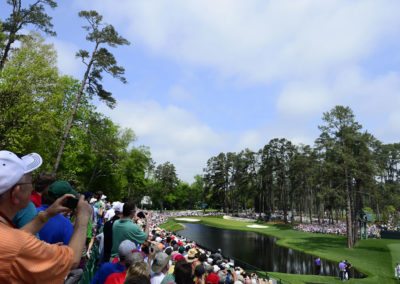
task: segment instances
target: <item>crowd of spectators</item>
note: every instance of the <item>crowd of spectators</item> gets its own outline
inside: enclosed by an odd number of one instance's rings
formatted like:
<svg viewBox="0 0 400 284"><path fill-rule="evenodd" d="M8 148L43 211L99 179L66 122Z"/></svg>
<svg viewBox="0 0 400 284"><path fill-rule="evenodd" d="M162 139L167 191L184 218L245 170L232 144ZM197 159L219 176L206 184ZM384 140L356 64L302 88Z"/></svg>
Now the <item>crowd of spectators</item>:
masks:
<svg viewBox="0 0 400 284"><path fill-rule="evenodd" d="M302 232L319 233L325 234L346 235L347 230L345 222L337 222L339 223L332 224L322 223L320 224L316 223L310 224L302 223L295 226L294 227L295 230L304 231ZM373 224L367 224L367 234L368 238L380 238L382 227L381 225Z"/></svg>
<svg viewBox="0 0 400 284"><path fill-rule="evenodd" d="M97 264L98 268L90 283L112 284L119 283L183 284L244 283L272 283L264 279L258 279L257 274L250 274L223 257L221 251L211 252L200 248L196 243L161 229L159 225L171 217L187 216L222 215L218 212L186 211L156 213L139 211L134 203L116 201L112 202L101 192L87 192L79 194L68 181L58 180L54 175L42 173L34 179L33 171L39 168L43 162L41 156L35 153L20 157L9 151L0 151L0 233L2 237L0 241L0 283L64 283L69 284L80 283L86 270L88 261L93 259Z"/></svg>
<svg viewBox="0 0 400 284"><path fill-rule="evenodd" d="M94 249L98 250L97 272L91 280L92 284L138 283L165 284L211 284L215 283L236 284L255 284L271 283L273 280L259 279L256 274L248 273L223 256L220 250L213 252L203 249L193 242L170 232L160 229L159 225L166 222L169 217L188 217L222 215L222 212L204 212L200 210L170 211L162 213L138 210L135 204L131 202L110 201L102 192L78 194L69 182L57 179L54 175L44 173L40 174L34 180L32 172L40 167L43 159L37 154L33 153L20 158L10 151L0 151L0 233L2 237L0 241L0 283L79 283ZM346 226L343 221L335 224L299 224L294 228L305 232L346 235ZM367 230L369 237L378 237L381 228L375 225L368 225ZM250 211L236 214L239 218L256 219L257 215Z"/></svg>

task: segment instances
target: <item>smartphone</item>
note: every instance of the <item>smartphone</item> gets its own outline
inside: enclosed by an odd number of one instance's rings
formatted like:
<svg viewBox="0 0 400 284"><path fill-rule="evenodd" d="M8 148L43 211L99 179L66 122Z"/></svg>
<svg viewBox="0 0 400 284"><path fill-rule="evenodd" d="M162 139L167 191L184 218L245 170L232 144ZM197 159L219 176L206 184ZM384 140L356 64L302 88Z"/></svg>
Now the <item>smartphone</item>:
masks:
<svg viewBox="0 0 400 284"><path fill-rule="evenodd" d="M72 197L70 197L66 199L63 205L68 208L72 210L76 208L78 203L79 199Z"/></svg>
<svg viewBox="0 0 400 284"><path fill-rule="evenodd" d="M143 211L141 211L137 213L137 217L140 218L145 218L145 215Z"/></svg>

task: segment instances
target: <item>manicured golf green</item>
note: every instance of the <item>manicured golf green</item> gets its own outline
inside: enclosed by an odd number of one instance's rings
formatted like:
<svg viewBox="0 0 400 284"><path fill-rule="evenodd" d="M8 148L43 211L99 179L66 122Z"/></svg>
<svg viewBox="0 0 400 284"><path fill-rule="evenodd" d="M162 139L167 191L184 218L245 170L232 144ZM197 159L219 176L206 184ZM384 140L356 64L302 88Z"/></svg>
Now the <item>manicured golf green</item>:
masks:
<svg viewBox="0 0 400 284"><path fill-rule="evenodd" d="M322 234L306 233L293 230L290 226L279 224L265 223L269 227L260 229L247 227L250 223L239 221L222 219L221 217L196 217L196 219L200 219L202 224L226 229L251 231L279 238L278 244L326 259L338 262L343 259L347 259L355 268L369 276L363 279L351 279L346 283L380 283L384 284L389 283L400 283L394 279L394 269L396 262L400 262L400 240L373 239L363 240L358 242L355 248L351 249L346 249L346 238L341 236ZM283 280L287 283L342 283L338 278L325 276L303 275L269 272L270 276L279 278ZM176 231L178 228L174 219L170 219L163 227L168 230Z"/></svg>

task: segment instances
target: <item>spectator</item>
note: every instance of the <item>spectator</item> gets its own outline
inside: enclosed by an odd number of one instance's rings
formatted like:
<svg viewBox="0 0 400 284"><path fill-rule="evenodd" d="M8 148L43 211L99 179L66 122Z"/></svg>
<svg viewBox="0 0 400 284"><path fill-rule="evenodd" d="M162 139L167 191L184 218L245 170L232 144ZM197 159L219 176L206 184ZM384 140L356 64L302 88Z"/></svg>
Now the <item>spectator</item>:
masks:
<svg viewBox="0 0 400 284"><path fill-rule="evenodd" d="M96 191L95 197L96 201L93 206L94 209L95 221L97 232L99 229L103 224L103 219L105 212L105 202L106 196L102 194L104 193L102 191L98 191L97 193Z"/></svg>
<svg viewBox="0 0 400 284"><path fill-rule="evenodd" d="M21 228L34 219L37 214L37 207L41 206L42 200L42 194L54 180L54 175L49 174L45 174L41 173L35 181L35 188L32 192L31 197L31 202L29 202L28 206L18 211L14 218L13 217L13 222L17 228Z"/></svg>
<svg viewBox="0 0 400 284"><path fill-rule="evenodd" d="M176 264L174 271L175 280L176 284L193 284L192 268L191 263L189 263L181 261Z"/></svg>
<svg viewBox="0 0 400 284"><path fill-rule="evenodd" d="M73 227L71 221L62 214L58 214L51 218L46 224L39 232L40 239L46 242L51 244L62 243L67 246L73 233ZM36 210L39 212L44 211L60 197L66 194L71 194L75 196L78 194L67 181L57 181L49 186L48 193L43 195L43 205Z"/></svg>
<svg viewBox="0 0 400 284"><path fill-rule="evenodd" d="M203 284L205 281L206 272L205 268L203 264L200 264L195 267L194 276L194 283L197 284Z"/></svg>
<svg viewBox="0 0 400 284"><path fill-rule="evenodd" d="M219 284L219 280L220 280L217 274L213 272L211 273L206 277L206 282L204 283L209 284Z"/></svg>
<svg viewBox="0 0 400 284"><path fill-rule="evenodd" d="M111 255L111 251L113 243L112 240L114 239L112 238L113 232L113 225L115 221L119 220L122 216L123 207L123 203L117 202L113 205L113 209L115 213L115 214L110 220L105 223L103 227L104 241L103 262L108 262L110 259Z"/></svg>
<svg viewBox="0 0 400 284"><path fill-rule="evenodd" d="M153 273L151 276L151 284L160 284L165 276L169 268L169 256L163 252L160 252L156 253L152 264L151 269Z"/></svg>
<svg viewBox="0 0 400 284"><path fill-rule="evenodd" d="M128 270L130 270L130 274L133 275L144 275L148 277L150 280L150 270L147 264L143 261L143 257L142 253L136 250L135 249L131 256L125 262L126 269L122 272L117 273L113 273L106 278L105 284L123 284L125 279L126 278L128 274Z"/></svg>
<svg viewBox="0 0 400 284"><path fill-rule="evenodd" d="M139 275L135 276L127 277L124 283L125 284L149 284L151 283L148 277L146 277L142 275Z"/></svg>
<svg viewBox="0 0 400 284"><path fill-rule="evenodd" d="M395 267L395 278L398 280L400 280L400 263L397 263Z"/></svg>
<svg viewBox="0 0 400 284"><path fill-rule="evenodd" d="M7 151L0 151L0 236L0 283L62 283L70 270L77 267L80 261L82 251L84 246L86 229L91 210L90 206L81 197L77 207L77 218L73 235L68 246L50 245L37 239L34 235L41 229L48 219L62 212L68 212L68 208L62 206L63 202L70 196L66 195L59 199L20 230L14 228L11 220L18 211L26 207L30 201L30 196L33 189L31 173L42 165L42 158L34 152L19 159L14 153Z"/></svg>
<svg viewBox="0 0 400 284"><path fill-rule="evenodd" d="M31 200L34 204L36 208L40 207L42 204L42 195L46 193L48 188L56 179L54 174L46 173L42 173L35 179L34 184L34 189L32 192L31 196Z"/></svg>
<svg viewBox="0 0 400 284"><path fill-rule="evenodd" d="M128 284L129 283L137 283L133 281L138 277L143 277L143 279L147 279L148 282L146 283L150 283L150 270L148 265L144 262L136 262L136 263L130 266L127 271L125 283L129 280Z"/></svg>
<svg viewBox="0 0 400 284"><path fill-rule="evenodd" d="M119 258L119 262L115 263L111 263L109 262L103 263L99 270L96 273L94 277L91 282L91 284L104 284L108 276L114 273L118 272L122 272L126 270L126 267L130 265L132 260L132 252L136 249L136 245L130 240L125 240L119 245L118 254Z"/></svg>
<svg viewBox="0 0 400 284"><path fill-rule="evenodd" d="M31 200L26 207L18 211L12 220L16 228L21 228L23 227L34 219L37 214L37 211L35 206L33 202Z"/></svg>
<svg viewBox="0 0 400 284"><path fill-rule="evenodd" d="M132 219L135 215L135 207L134 203L129 202L124 204L122 218L114 222L112 231L112 246L111 255L113 256L117 254L119 244L124 240L130 240L138 244L142 244L148 237L149 228L150 224L149 220L151 220L151 214L149 213L146 217L147 222L146 223L145 231L143 232L139 227L139 226L133 223Z"/></svg>

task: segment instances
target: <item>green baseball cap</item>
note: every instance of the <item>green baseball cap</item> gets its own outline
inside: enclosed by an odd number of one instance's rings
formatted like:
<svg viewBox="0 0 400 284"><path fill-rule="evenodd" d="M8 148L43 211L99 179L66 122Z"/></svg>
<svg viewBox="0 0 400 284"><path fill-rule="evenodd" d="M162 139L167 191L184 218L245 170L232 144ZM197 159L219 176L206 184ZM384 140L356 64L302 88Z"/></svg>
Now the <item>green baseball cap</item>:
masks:
<svg viewBox="0 0 400 284"><path fill-rule="evenodd" d="M48 193L56 198L58 198L64 195L65 194L72 194L76 196L78 195L78 194L67 181L56 181L50 185L48 191Z"/></svg>

